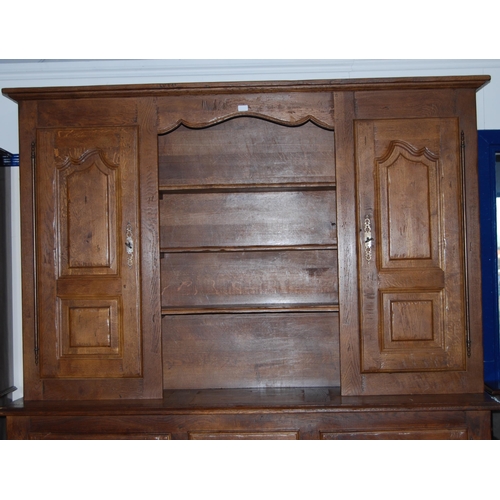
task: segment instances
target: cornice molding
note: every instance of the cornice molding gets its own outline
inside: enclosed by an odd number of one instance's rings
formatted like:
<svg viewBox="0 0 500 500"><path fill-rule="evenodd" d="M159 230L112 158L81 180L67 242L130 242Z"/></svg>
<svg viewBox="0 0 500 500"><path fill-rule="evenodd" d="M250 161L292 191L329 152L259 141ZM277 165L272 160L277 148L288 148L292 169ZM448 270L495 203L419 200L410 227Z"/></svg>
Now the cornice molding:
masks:
<svg viewBox="0 0 500 500"><path fill-rule="evenodd" d="M265 80L345 78L404 76L437 76L449 74L463 75L472 74L486 74L493 68L500 69L500 59L337 59L333 60L321 59L213 59L204 59L134 60L123 59L119 60L51 60L37 61L32 60L11 62L2 59L0 66L0 79L4 87L7 82L20 86L41 85L52 85L56 82L65 85L84 85L90 82L104 84L169 82L173 83L213 81Z"/></svg>

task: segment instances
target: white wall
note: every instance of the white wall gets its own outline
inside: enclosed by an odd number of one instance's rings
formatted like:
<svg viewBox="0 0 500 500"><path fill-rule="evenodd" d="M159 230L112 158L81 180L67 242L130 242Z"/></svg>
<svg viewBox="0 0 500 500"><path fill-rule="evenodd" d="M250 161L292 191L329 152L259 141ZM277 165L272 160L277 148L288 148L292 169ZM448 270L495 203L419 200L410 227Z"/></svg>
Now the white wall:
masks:
<svg viewBox="0 0 500 500"><path fill-rule="evenodd" d="M308 60L285 59L281 60L224 59L220 60L173 59L169 60L32 60L0 61L0 88L50 86L120 84L144 83L205 82L229 81L317 79L455 75L488 74L493 78L488 85L477 93L478 129L500 129L500 59L443 60L433 59L381 60L351 59L329 60L324 59ZM19 388L14 395L14 399L23 396L21 333L21 320L20 245L19 222L20 205L18 176L12 175L12 244L14 343L14 384ZM14 153L18 153L17 105L2 95L0 101L0 147Z"/></svg>

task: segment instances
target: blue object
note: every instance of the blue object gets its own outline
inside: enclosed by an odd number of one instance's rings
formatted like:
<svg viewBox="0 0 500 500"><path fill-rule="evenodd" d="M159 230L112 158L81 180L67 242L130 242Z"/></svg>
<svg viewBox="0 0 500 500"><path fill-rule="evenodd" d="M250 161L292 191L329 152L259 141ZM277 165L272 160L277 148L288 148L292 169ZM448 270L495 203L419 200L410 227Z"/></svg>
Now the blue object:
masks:
<svg viewBox="0 0 500 500"><path fill-rule="evenodd" d="M496 155L500 153L500 130L478 130L478 155L481 243L482 281L483 327L484 363L484 376L486 388L489 392L500 393L500 339L499 316L499 278L497 240L496 205L497 192L496 165Z"/></svg>
<svg viewBox="0 0 500 500"><path fill-rule="evenodd" d="M0 167L18 167L19 165L19 154L12 154L5 150L0 148Z"/></svg>

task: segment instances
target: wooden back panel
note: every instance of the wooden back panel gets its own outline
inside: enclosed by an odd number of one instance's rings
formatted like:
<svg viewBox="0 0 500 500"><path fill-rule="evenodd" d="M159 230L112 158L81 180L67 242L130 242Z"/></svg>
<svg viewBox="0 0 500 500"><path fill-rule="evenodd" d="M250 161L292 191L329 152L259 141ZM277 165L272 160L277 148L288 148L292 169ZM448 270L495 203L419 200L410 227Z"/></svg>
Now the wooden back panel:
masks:
<svg viewBox="0 0 500 500"><path fill-rule="evenodd" d="M202 187L222 185L242 185L288 183L299 185L303 183L335 183L335 169L331 167L334 156L334 135L333 131L323 129L310 122L298 127L285 126L250 117L240 117L203 129L191 129L182 125L171 133L159 136L159 186L173 187L180 186L195 186Z"/></svg>
<svg viewBox="0 0 500 500"><path fill-rule="evenodd" d="M192 389L258 387L294 387L339 386L340 368L338 342L338 313L264 313L260 314L220 314L165 316L162 324L164 365L163 380L165 389Z"/></svg>
<svg viewBox="0 0 500 500"><path fill-rule="evenodd" d="M250 252L173 253L165 255L161 262L162 284L162 308L167 309L171 307L192 308L216 306L224 307L258 305L262 307L274 305L338 305L337 266L336 251L312 250L314 251Z"/></svg>
<svg viewBox="0 0 500 500"><path fill-rule="evenodd" d="M189 249L268 247L310 246L325 245L333 248L337 244L336 231L336 198L334 190L303 190L287 192L241 192L189 193L164 195L160 203L160 248L167 251Z"/></svg>

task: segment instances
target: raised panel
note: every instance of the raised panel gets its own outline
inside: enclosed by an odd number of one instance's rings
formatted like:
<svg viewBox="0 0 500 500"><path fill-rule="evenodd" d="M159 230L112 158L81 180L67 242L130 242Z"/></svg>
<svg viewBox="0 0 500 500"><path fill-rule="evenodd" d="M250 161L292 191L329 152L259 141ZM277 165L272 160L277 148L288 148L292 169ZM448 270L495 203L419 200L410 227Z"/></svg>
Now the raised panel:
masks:
<svg viewBox="0 0 500 500"><path fill-rule="evenodd" d="M429 259L432 255L430 238L432 233L429 221L429 198L427 190L428 176L424 166L417 164L411 165L398 159L388 170L387 178L388 188L389 249L389 260L408 259ZM408 177L412 178L411 182L405 182Z"/></svg>
<svg viewBox="0 0 500 500"><path fill-rule="evenodd" d="M72 307L69 311L69 344L70 348L92 347L109 347L111 343L110 322L111 324L111 309L108 307L90 307ZM88 332L93 332L89 336Z"/></svg>
<svg viewBox="0 0 500 500"><path fill-rule="evenodd" d="M121 310L119 298L111 299L107 298L100 300L78 299L58 299L61 317L61 324L59 344L61 348L60 357L71 356L97 356L101 357L108 356L115 357L121 353L122 345L122 333L119 319Z"/></svg>
<svg viewBox="0 0 500 500"><path fill-rule="evenodd" d="M435 335L434 324L433 301L420 298L412 300L390 300L389 306L390 322L390 339L391 343L398 342L423 341L434 340ZM385 343L384 348L388 347Z"/></svg>
<svg viewBox="0 0 500 500"><path fill-rule="evenodd" d="M97 151L85 156L81 163L68 161L58 172L59 207L57 212L60 243L60 276L70 275L117 274L117 209L118 205L117 194L117 166L106 164Z"/></svg>
<svg viewBox="0 0 500 500"><path fill-rule="evenodd" d="M393 291L389 292L380 291L381 309L381 319L383 326L383 334L381 340L383 351L393 349L411 349L415 357L419 355L417 350L430 348L443 349L445 344L443 336L444 301L442 291L422 291L410 293Z"/></svg>
<svg viewBox="0 0 500 500"><path fill-rule="evenodd" d="M392 141L386 155L376 159L378 182L378 193L380 221L381 269L395 267L420 267L439 266L439 242L442 238L438 221L440 217L439 180L440 175L438 157L426 149L417 150L406 142Z"/></svg>
<svg viewBox="0 0 500 500"><path fill-rule="evenodd" d="M463 362L463 358L450 355L448 346L449 341L445 336L446 331L443 323L446 312L443 291L428 291L410 292L393 290L389 292L381 290L379 294L380 312L380 325L378 343L380 347L379 353L371 356L370 349L366 349L364 360L364 372L399 371L440 371L445 366L454 363L459 367ZM383 367L380 366L380 355L383 356ZM370 337L366 336L362 341L371 341Z"/></svg>

